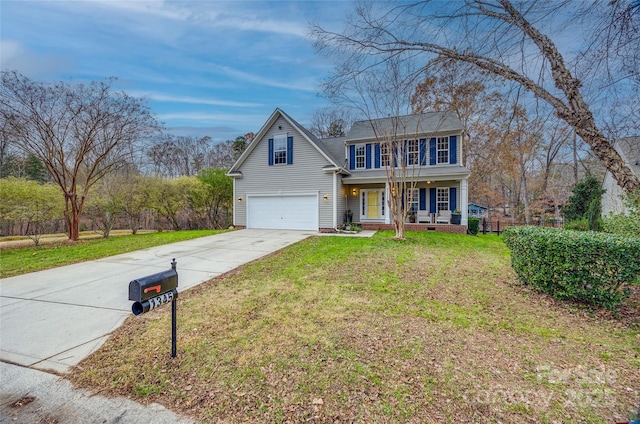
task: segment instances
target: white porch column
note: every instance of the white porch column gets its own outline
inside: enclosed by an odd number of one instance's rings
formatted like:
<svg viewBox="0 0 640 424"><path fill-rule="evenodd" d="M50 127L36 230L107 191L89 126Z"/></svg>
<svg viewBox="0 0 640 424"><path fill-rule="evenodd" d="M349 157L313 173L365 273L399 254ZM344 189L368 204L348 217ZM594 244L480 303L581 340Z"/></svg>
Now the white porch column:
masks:
<svg viewBox="0 0 640 424"><path fill-rule="evenodd" d="M389 201L390 197L389 196L389 185L388 181L385 181L385 201L384 199L385 205L384 204L385 210L385 224L390 224L391 222L391 211L389 205Z"/></svg>
<svg viewBox="0 0 640 424"><path fill-rule="evenodd" d="M468 225L468 181L466 178L460 181L460 209L462 213L461 218L461 225Z"/></svg>
<svg viewBox="0 0 640 424"><path fill-rule="evenodd" d="M338 173L336 170L333 174L333 191L332 195L333 217L332 224L334 229L337 229L338 225L338 192L337 188L338 184Z"/></svg>

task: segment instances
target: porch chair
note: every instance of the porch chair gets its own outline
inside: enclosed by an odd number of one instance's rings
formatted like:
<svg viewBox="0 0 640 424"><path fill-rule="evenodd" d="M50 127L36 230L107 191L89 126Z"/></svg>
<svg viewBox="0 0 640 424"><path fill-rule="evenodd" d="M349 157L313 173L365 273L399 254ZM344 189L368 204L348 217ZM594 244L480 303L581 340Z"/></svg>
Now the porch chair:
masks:
<svg viewBox="0 0 640 424"><path fill-rule="evenodd" d="M450 224L451 216L451 211L449 210L443 210L439 212L438 213L436 217L436 223Z"/></svg>
<svg viewBox="0 0 640 424"><path fill-rule="evenodd" d="M431 223L431 214L427 211L418 211L417 214L417 222L420 223Z"/></svg>

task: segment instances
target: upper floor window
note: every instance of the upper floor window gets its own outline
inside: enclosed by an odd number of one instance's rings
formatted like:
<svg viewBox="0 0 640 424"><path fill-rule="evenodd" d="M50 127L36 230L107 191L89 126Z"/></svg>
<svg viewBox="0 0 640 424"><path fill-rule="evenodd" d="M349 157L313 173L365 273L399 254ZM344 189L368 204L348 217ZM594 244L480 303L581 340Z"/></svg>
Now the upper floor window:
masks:
<svg viewBox="0 0 640 424"><path fill-rule="evenodd" d="M365 145L356 145L355 150L355 168L358 169L364 169L366 165L366 152Z"/></svg>
<svg viewBox="0 0 640 424"><path fill-rule="evenodd" d="M380 146L380 163L382 167L386 167L390 165L389 144L387 143L381 143Z"/></svg>
<svg viewBox="0 0 640 424"><path fill-rule="evenodd" d="M286 136L284 137L278 137L274 138L274 147L273 151L274 157L273 164L287 164L287 140Z"/></svg>
<svg viewBox="0 0 640 424"><path fill-rule="evenodd" d="M407 165L419 165L420 151L419 144L419 140L407 140Z"/></svg>
<svg viewBox="0 0 640 424"><path fill-rule="evenodd" d="M438 162L436 163L449 163L449 137L439 137L436 146L437 150L436 151L436 155Z"/></svg>
<svg viewBox="0 0 640 424"><path fill-rule="evenodd" d="M437 160L437 164L449 164L449 136L443 137L437 137L437 149L436 154Z"/></svg>

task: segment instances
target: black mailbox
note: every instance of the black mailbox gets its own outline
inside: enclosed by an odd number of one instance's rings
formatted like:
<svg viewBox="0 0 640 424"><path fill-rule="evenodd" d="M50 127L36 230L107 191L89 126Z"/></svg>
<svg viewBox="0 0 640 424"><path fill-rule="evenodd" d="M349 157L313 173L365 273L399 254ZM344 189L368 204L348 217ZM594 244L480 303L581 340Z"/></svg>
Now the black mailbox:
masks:
<svg viewBox="0 0 640 424"><path fill-rule="evenodd" d="M178 287L178 276L176 268L177 263L174 257L171 263L171 269L169 270L150 275L130 281L129 286L129 300L135 301L132 306L132 311L135 316L143 314L164 304L171 302L172 306L172 347L171 354L172 358L176 358L176 300L178 296L177 285Z"/></svg>
<svg viewBox="0 0 640 424"><path fill-rule="evenodd" d="M172 269L147 276L136 279L129 283L129 300L136 302L143 302L150 299L171 291L177 288L178 284L178 275L176 270L173 267Z"/></svg>

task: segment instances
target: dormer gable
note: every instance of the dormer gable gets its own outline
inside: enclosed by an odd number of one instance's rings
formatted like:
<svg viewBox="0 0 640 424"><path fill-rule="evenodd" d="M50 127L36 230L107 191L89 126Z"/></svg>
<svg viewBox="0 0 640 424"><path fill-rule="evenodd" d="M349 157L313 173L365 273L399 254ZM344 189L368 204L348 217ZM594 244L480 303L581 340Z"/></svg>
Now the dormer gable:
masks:
<svg viewBox="0 0 640 424"><path fill-rule="evenodd" d="M270 167L285 167L296 163L296 144L302 142L307 143L313 147L327 163L324 169L341 170L341 159L336 159L311 133L280 109L276 108L255 137L231 168L227 175L236 178L242 177L241 168L247 159L259 150L264 157L264 163ZM257 149L261 145L267 145L267 148Z"/></svg>

